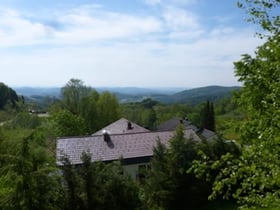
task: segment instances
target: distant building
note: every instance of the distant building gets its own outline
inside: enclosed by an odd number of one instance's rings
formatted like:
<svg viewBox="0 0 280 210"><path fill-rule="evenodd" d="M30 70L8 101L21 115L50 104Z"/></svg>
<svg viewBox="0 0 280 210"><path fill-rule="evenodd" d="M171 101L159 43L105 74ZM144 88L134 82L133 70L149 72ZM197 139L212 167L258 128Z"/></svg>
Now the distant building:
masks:
<svg viewBox="0 0 280 210"><path fill-rule="evenodd" d="M201 129L192 124L188 119L182 119L174 117L175 118L171 118L171 119L164 122L157 127L157 131L174 131L180 124L183 125L186 130L192 129L190 130L192 130L198 135L203 138L207 140L211 140L212 139L217 138L217 137L216 133L210 130L206 129Z"/></svg>
<svg viewBox="0 0 280 210"><path fill-rule="evenodd" d="M121 134L136 133L145 132L149 132L149 130L134 123L124 118L122 118L112 123L98 131L92 134L92 136L99 135L101 135L102 134L104 130L106 130L110 132L110 134Z"/></svg>
<svg viewBox="0 0 280 210"><path fill-rule="evenodd" d="M125 172L135 179L137 179L141 168L146 167L149 163L153 154L153 148L156 146L157 140L169 147L169 141L174 135L174 130L164 131L152 132L142 127L123 118L100 130L90 136L74 137L66 137L57 139L56 154L56 161L57 165L62 165L61 158L66 155L72 164L77 165L82 163L81 158L82 152L87 152L91 155L92 161L100 161L109 162L121 159L122 161ZM198 142L200 139L193 129L185 129L185 137L188 139L192 139Z"/></svg>

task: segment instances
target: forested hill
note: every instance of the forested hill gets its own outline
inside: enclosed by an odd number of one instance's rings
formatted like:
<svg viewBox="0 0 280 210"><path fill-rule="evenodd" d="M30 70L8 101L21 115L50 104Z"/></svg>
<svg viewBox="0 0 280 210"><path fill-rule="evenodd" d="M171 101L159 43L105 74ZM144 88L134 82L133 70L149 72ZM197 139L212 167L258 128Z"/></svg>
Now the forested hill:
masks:
<svg viewBox="0 0 280 210"><path fill-rule="evenodd" d="M219 99L230 95L232 91L241 89L237 86L228 87L220 86L207 86L205 87L196 88L184 90L179 88L167 88L159 89L161 88L154 89L126 87L127 88L95 88L99 92L108 91L115 94L121 103L134 102L139 102L145 99L150 98L158 101L162 103L169 103L167 104L176 103L188 103L194 105L203 102L207 100L214 101L219 100ZM60 97L60 88L28 88L15 88L18 94L26 96L31 99L34 98L35 95L37 100L39 96L45 97L46 96Z"/></svg>
<svg viewBox="0 0 280 210"><path fill-rule="evenodd" d="M242 87L236 86L227 87L223 86L207 86L205 87L195 88L182 91L172 94L159 94L153 93L147 94L131 95L119 93L115 93L121 102L128 102L141 101L147 98L150 98L154 100L158 101L162 103L172 104L173 103L188 103L192 105L194 105L198 104L207 100L213 101L214 102L222 98L230 96L233 91L238 91Z"/></svg>
<svg viewBox="0 0 280 210"><path fill-rule="evenodd" d="M0 82L0 109L3 109L7 104L8 106L10 103L13 108L16 107L16 103L18 100L18 96L14 90L6 85L4 83Z"/></svg>
<svg viewBox="0 0 280 210"><path fill-rule="evenodd" d="M162 102L169 103L187 103L192 104L194 105L202 102L208 100L213 101L213 102L225 97L230 96L233 91L237 91L242 87L234 86L230 87L218 86L208 86L206 87L194 88L176 93L167 97L159 98L158 100Z"/></svg>

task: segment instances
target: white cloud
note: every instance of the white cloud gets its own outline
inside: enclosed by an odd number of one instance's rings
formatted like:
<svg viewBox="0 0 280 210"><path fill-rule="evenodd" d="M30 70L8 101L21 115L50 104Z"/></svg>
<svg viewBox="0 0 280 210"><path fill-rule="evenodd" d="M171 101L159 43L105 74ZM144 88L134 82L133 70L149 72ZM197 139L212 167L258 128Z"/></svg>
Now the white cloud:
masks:
<svg viewBox="0 0 280 210"><path fill-rule="evenodd" d="M191 4L196 3L196 0L144 0L146 4L151 5L176 5L178 6L183 5L187 5Z"/></svg>
<svg viewBox="0 0 280 210"><path fill-rule="evenodd" d="M166 22L167 26L174 30L191 30L199 28L199 24L196 15L190 12L183 9L178 8L170 6L169 6L165 8L163 13L163 17Z"/></svg>
<svg viewBox="0 0 280 210"><path fill-rule="evenodd" d="M108 46L97 46L85 48L77 46L73 47L39 50L31 52L24 55L20 54L13 54L13 56L6 54L0 54L0 60L5 62L0 62L0 69L4 69L12 75L9 77L4 75L9 84L30 84L42 86L64 85L69 79L73 77L82 79L87 85L98 86L184 86L186 87L199 86L207 84L236 85L238 81L234 78L233 67L233 61L240 59L240 55L252 51L256 45L260 43L259 39L249 38L251 32L242 30L239 34L233 33L226 36L222 34L218 36L209 36L191 43L178 44L174 43L165 44L157 41L138 43L128 43L124 42Z"/></svg>
<svg viewBox="0 0 280 210"><path fill-rule="evenodd" d="M0 17L0 29L1 45L2 47L44 44L74 44L74 45L93 42L97 40L116 39L129 39L132 37L138 38L143 35L149 35L150 33L159 32L161 29L161 22L156 18L152 16L147 16L143 17L123 14L115 12L108 12L101 10L97 7L91 7L87 6L68 11L62 12L50 22L54 22L60 27L54 27L50 24L37 20L31 20L14 10L2 10Z"/></svg>
<svg viewBox="0 0 280 210"><path fill-rule="evenodd" d="M19 46L24 45L37 44L43 41L49 37L52 32L51 28L42 24L38 22L33 22L29 20L22 18L18 12L9 9L5 10L2 9L0 12L0 46L4 47L13 46Z"/></svg>
<svg viewBox="0 0 280 210"><path fill-rule="evenodd" d="M156 18L152 17L142 17L132 16L116 13L103 13L101 17L76 14L71 14L66 16L60 17L61 24L63 23L65 30L56 32L54 37L58 38L59 42L70 42L74 41L74 43L84 42L88 42L96 40L116 39L120 38L124 38L129 39L132 37L138 37L142 35L149 35L150 33L157 32L161 30L161 24Z"/></svg>
<svg viewBox="0 0 280 210"><path fill-rule="evenodd" d="M156 5L161 3L163 1L159 0L145 0L145 3L149 5Z"/></svg>
<svg viewBox="0 0 280 210"><path fill-rule="evenodd" d="M233 73L233 61L238 60L241 54L252 52L260 41L253 37L254 32L249 29L236 28L221 25L208 29L199 21L200 16L176 5L190 3L191 1L167 0L150 0L149 3L160 4L159 8L160 14L153 14L145 15L120 13L116 11L108 11L99 5L87 5L74 9L63 10L58 12L46 21L32 16L24 15L14 10L3 10L0 14L0 47L14 47L9 51L0 51L0 65L2 81L10 85L33 85L44 86L63 85L72 77L83 79L88 85L99 86L183 86L189 87L210 84L233 85L237 83ZM16 50L25 45L31 45L23 53ZM171 5L171 1L176 1L176 4ZM56 23L50 25L47 21Z"/></svg>

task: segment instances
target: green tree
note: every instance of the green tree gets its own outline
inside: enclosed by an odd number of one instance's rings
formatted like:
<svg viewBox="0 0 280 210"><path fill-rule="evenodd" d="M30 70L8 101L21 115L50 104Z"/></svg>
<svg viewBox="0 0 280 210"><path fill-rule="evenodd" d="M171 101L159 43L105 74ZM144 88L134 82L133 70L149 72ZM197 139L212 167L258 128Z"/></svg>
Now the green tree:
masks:
<svg viewBox="0 0 280 210"><path fill-rule="evenodd" d="M81 156L82 163L79 168L72 165L67 157L63 158L63 163L62 170L65 183L65 188L66 200L65 205L66 209L73 209L77 210L84 209L109 210L113 209L120 210L132 210L138 208L140 205L140 201L138 197L138 188L135 182L129 177L124 174L120 162L107 163L99 162L91 162L91 158L90 153L83 153L82 158Z"/></svg>
<svg viewBox="0 0 280 210"><path fill-rule="evenodd" d="M201 111L201 123L200 127L203 128L209 129L210 130L215 131L215 118L214 107L213 103L207 100L207 101Z"/></svg>
<svg viewBox="0 0 280 210"><path fill-rule="evenodd" d="M280 18L278 12L279 7L280 3L279 0L254 0L256 1L248 0L239 0L237 6L245 10L245 12L249 15L247 19L248 22L251 22L261 27L262 31L257 33L261 38L274 36L275 35L279 35L280 29L279 31L280 25ZM263 33L264 31L269 33Z"/></svg>
<svg viewBox="0 0 280 210"><path fill-rule="evenodd" d="M102 162L98 162L94 164L96 180L96 186L99 186L96 190L97 198L99 198L99 204L97 205L99 210L109 210L113 209L120 210L132 210L137 209L140 205L140 201L138 196L139 192L136 183L127 175L123 174L123 169L120 162L115 162L108 164Z"/></svg>
<svg viewBox="0 0 280 210"><path fill-rule="evenodd" d="M81 167L81 171L80 171L83 182L84 200L85 205L87 210L95 209L96 207L97 201L98 199L96 195L99 190L98 188L94 182L95 176L93 165L91 161L91 157L90 154L84 152L82 155L81 159L83 163ZM100 186L98 187L100 188L102 187Z"/></svg>
<svg viewBox="0 0 280 210"><path fill-rule="evenodd" d="M64 202L64 209L69 210L77 210L84 209L84 205L82 197L82 182L77 170L74 165L73 166L68 158L69 157L63 157L61 161L62 161L63 165L61 168L63 176L64 186L65 201Z"/></svg>
<svg viewBox="0 0 280 210"><path fill-rule="evenodd" d="M143 199L146 204L146 208L152 207L154 208L158 208L167 206L168 201L171 195L170 190L171 192L172 186L172 180L170 179L169 172L167 152L167 149L165 145L161 143L159 139L158 139L156 147L153 150L153 158L151 164L151 168L149 172L148 173L148 179L146 180L143 193L144 195Z"/></svg>
<svg viewBox="0 0 280 210"><path fill-rule="evenodd" d="M83 81L82 81L78 79L70 79L67 83L62 89L61 91L62 93L62 100L65 107L67 109L73 113L74 114L79 114L80 108L80 103L82 100L84 98L90 95L90 94L92 90L91 88L84 85Z"/></svg>
<svg viewBox="0 0 280 210"><path fill-rule="evenodd" d="M92 91L92 92L89 96L82 99L80 107L80 115L84 120L87 128L87 132L92 133L100 129L100 126L97 103L99 99L99 95L98 92L94 91Z"/></svg>
<svg viewBox="0 0 280 210"><path fill-rule="evenodd" d="M16 106L16 102L18 101L18 97L15 91L7 86L3 83L0 82L0 109L3 109L5 105L8 105L6 104L11 103L12 107L15 108Z"/></svg>
<svg viewBox="0 0 280 210"><path fill-rule="evenodd" d="M53 132L54 132L56 136L73 136L84 135L86 132L86 127L84 119L78 116L71 113L70 111L66 110L62 110L52 116L52 122Z"/></svg>
<svg viewBox="0 0 280 210"><path fill-rule="evenodd" d="M156 113L153 108L149 108L151 109L143 109L141 113L141 125L142 125L150 130L154 130L155 128L157 118Z"/></svg>
<svg viewBox="0 0 280 210"><path fill-rule="evenodd" d="M152 108L156 105L160 103L159 102L152 99L150 98L146 98L148 99L144 99L144 100L140 102L141 103L139 104L145 108L151 109Z"/></svg>
<svg viewBox="0 0 280 210"><path fill-rule="evenodd" d="M120 118L120 109L118 101L116 97L112 94L108 92L103 92L105 93L100 94L97 104L98 120L99 124L99 129Z"/></svg>
<svg viewBox="0 0 280 210"><path fill-rule="evenodd" d="M22 141L17 154L1 154L0 158L1 162L0 177L0 194L2 195L0 199L0 209L21 209L25 210L48 209L59 209L61 201L62 194L59 176L58 172L52 161L51 162L44 145L44 136L34 131L32 134L24 138ZM4 189L5 195L2 190L2 189Z"/></svg>
<svg viewBox="0 0 280 210"><path fill-rule="evenodd" d="M157 146L154 150L154 156L151 165L151 172L148 176L146 187L147 188L145 197L150 207L168 209L184 209L194 207L200 207L207 203L207 197L209 190L208 184L204 180L196 178L194 174L185 173L191 166L193 161L198 157L197 154L198 142L191 139L185 139L184 132L182 125L177 130L174 137L170 141L170 147L167 148L159 142Z"/></svg>
<svg viewBox="0 0 280 210"><path fill-rule="evenodd" d="M7 126L11 126L10 127L15 129L18 128L30 129L34 129L41 125L42 121L42 119L36 115L30 115L29 113L25 112L19 112L8 124L7 122Z"/></svg>
<svg viewBox="0 0 280 210"><path fill-rule="evenodd" d="M239 189L241 191L235 193L236 197L243 203L250 203L250 205L264 206L269 205L279 205L280 201L278 197L280 190L280 180L276 178L280 170L279 154L280 128L280 102L279 98L280 88L280 81L279 77L280 73L280 64L279 60L280 52L280 39L278 34L273 37L270 37L266 43L257 49L255 58L248 55L244 55L242 60L235 63L236 73L240 81L244 82L244 87L239 98L239 102L245 107L248 114L249 119L241 128L241 138L246 147L243 155L244 159L243 163L245 167L249 168L248 172L252 174L252 178L248 181L244 180L247 186ZM245 198L243 195L250 187L255 190L250 191Z"/></svg>
<svg viewBox="0 0 280 210"><path fill-rule="evenodd" d="M261 25L262 29L267 32L261 34L261 38L266 38L266 42L261 46L257 48L254 57L245 53L240 61L234 63L236 75L243 84L243 87L237 99L238 104L243 107L247 115L247 119L240 127L241 140L243 145L241 157L235 158L229 153L224 155L217 161L212 164L210 168L220 168L217 173L214 180L212 198L222 195L226 198L233 197L246 209L257 209L261 208L278 209L280 204L279 194L280 192L280 181L279 176L280 170L279 149L280 135L280 99L279 95L280 91L280 59L280 35L279 37L280 16L274 12L279 10L280 2L277 0L252 1L246 0L239 4L239 6L246 9L250 15L249 19L253 22ZM205 162L200 165L203 169Z"/></svg>

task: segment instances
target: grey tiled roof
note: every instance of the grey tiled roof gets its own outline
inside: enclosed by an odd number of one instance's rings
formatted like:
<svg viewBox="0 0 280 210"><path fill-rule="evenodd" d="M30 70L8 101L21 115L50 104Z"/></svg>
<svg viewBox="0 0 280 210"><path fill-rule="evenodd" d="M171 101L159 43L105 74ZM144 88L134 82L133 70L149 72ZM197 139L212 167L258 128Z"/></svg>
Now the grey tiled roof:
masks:
<svg viewBox="0 0 280 210"><path fill-rule="evenodd" d="M149 130L134 123L124 118L122 118L118 120L105 127L93 134L91 135L102 135L102 131L105 130L111 134L117 134L134 133L145 132L149 131ZM128 122L132 123L131 124L131 128L133 129L128 129Z"/></svg>
<svg viewBox="0 0 280 210"><path fill-rule="evenodd" d="M197 133L199 135L203 137L208 140L212 139L217 138L217 136L215 132L207 129L200 129L194 125L189 121L185 119L182 119L174 117L169 120L166 121L159 125L157 129L159 131L171 131L176 129L179 124L185 125L184 126L186 130L190 129Z"/></svg>
<svg viewBox="0 0 280 210"><path fill-rule="evenodd" d="M207 129L204 129L199 131L198 130L197 134L202 136L206 139L208 140L212 139L217 138L217 136L215 132Z"/></svg>
<svg viewBox="0 0 280 210"><path fill-rule="evenodd" d="M91 155L92 161L109 161L116 160L120 158L127 159L132 158L153 156L153 148L156 144L158 138L163 144L168 146L168 142L174 135L174 131L165 131L163 132L143 132L139 133L117 134L110 135L110 142L105 142L103 135L99 135L84 137L58 138L57 143L56 156L58 165L62 164L60 160L66 154L70 160L72 164L81 164L81 156L83 152L89 152ZM190 130L185 130L185 136L187 139L200 140L194 131Z"/></svg>
<svg viewBox="0 0 280 210"><path fill-rule="evenodd" d="M193 124L192 126L191 122L185 119L182 119L174 117L175 118L171 118L171 119L166 121L158 126L157 130L160 131L171 131L176 129L179 124L185 125L183 126L187 129L191 129L195 130L197 129Z"/></svg>

